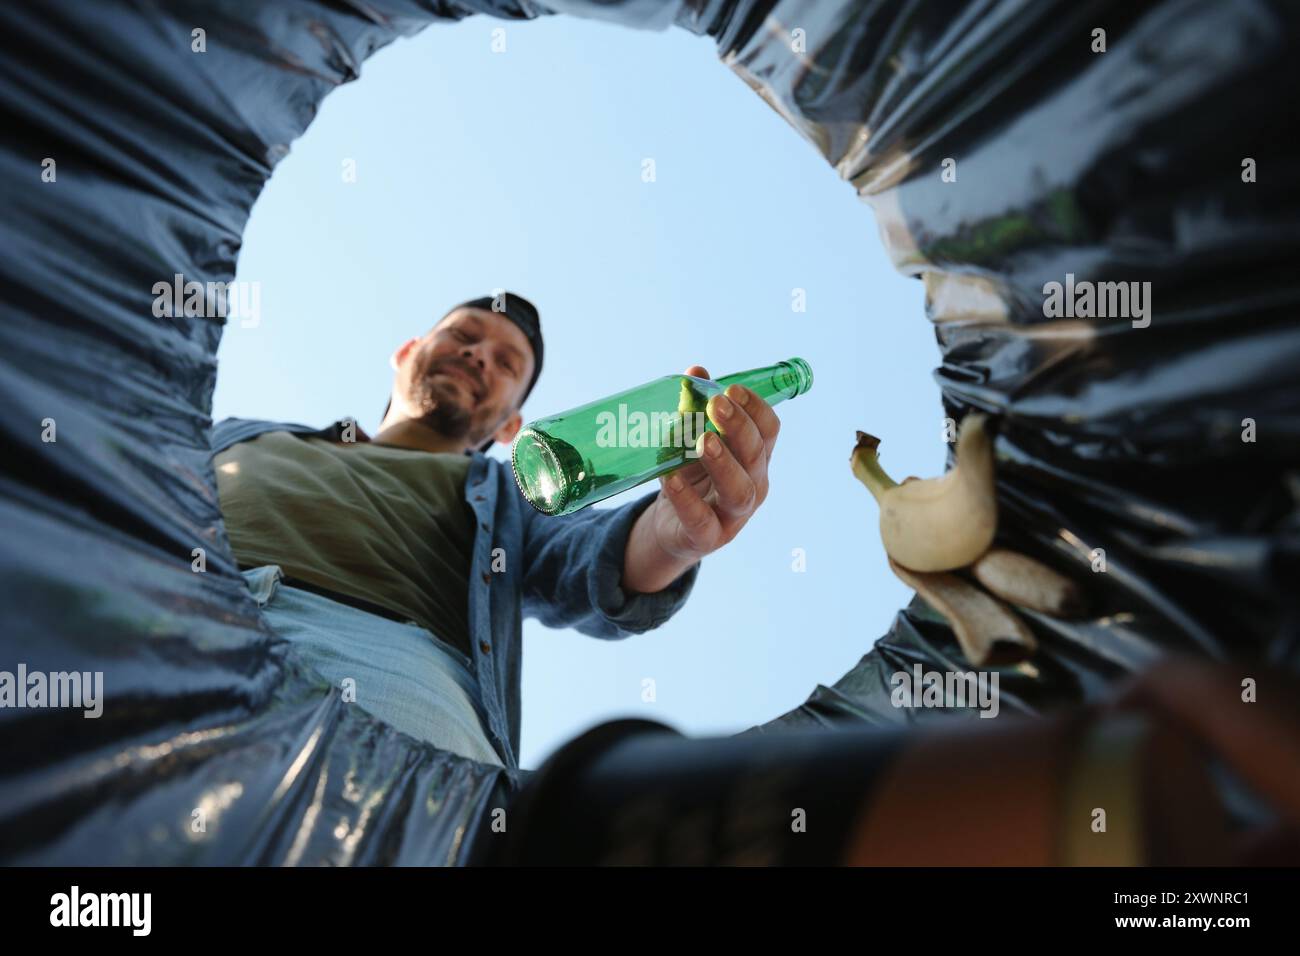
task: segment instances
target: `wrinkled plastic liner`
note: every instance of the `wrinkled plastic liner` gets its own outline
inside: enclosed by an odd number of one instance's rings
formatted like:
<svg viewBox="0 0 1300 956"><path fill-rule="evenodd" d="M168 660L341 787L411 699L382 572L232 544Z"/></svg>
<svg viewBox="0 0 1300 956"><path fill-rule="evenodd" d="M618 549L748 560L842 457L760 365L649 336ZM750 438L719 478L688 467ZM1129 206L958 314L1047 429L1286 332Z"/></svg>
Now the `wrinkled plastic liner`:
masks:
<svg viewBox="0 0 1300 956"><path fill-rule="evenodd" d="M1002 544L1039 557L1085 585L1094 614L1071 623L1028 616L1042 646L1030 664L1002 674L1002 709L1029 714L1093 699L1118 678L1173 650L1297 666L1298 316L1295 112L1276 109L1267 93L1296 88L1296 6L1280 2L1043 2L556 3L563 11L711 36L721 59L803 135L875 211L887 251L902 272L923 280L941 361L936 376L945 415L987 411L996 430ZM0 6L1 205L0 310L0 583L5 608L0 668L104 673L103 716L58 709L0 709L0 853L13 863L457 864L478 857L492 809L505 806L533 774L480 765L414 741L352 707L267 630L238 573L221 523L208 443L221 318L154 316L152 286L179 273L196 282L231 281L248 212L270 174L334 87L354 79L372 52L429 24L472 12L525 19L553 12L531 3L309 2L19 3ZM752 733L855 722L893 726L926 714L888 706L888 675L899 668L965 668L947 624L915 601L848 675ZM1069 282L1150 282L1143 318L1044 313L1044 285ZM859 315L887 338L886 319L862 301ZM191 571L195 548L205 549L206 573ZM205 30L206 52L194 52L196 26Z"/></svg>

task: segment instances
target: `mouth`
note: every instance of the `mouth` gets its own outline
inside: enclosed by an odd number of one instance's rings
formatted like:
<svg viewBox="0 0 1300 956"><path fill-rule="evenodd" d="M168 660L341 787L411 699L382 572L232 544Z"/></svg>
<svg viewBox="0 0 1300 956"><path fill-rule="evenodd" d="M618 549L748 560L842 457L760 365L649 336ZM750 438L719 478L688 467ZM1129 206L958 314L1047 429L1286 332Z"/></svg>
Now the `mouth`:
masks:
<svg viewBox="0 0 1300 956"><path fill-rule="evenodd" d="M477 379L460 367L453 365L448 365L437 370L434 374L439 374L459 380L476 402L482 400L481 386Z"/></svg>

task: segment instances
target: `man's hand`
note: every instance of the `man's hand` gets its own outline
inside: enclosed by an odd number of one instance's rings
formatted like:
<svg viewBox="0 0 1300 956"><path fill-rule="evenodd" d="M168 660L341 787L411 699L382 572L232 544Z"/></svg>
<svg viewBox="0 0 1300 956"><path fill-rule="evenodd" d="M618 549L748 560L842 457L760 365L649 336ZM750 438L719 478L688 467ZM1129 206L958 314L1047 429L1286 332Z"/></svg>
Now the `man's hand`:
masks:
<svg viewBox="0 0 1300 956"><path fill-rule="evenodd" d="M779 430L779 420L771 406L753 391L734 384L722 395L712 396L706 410L719 433L705 432L696 446L700 458L660 478L661 494L636 522L628 539L622 586L635 592L654 593L670 584L695 562L732 541L768 495L768 466ZM708 372L699 365L685 369L687 374L708 379Z"/></svg>

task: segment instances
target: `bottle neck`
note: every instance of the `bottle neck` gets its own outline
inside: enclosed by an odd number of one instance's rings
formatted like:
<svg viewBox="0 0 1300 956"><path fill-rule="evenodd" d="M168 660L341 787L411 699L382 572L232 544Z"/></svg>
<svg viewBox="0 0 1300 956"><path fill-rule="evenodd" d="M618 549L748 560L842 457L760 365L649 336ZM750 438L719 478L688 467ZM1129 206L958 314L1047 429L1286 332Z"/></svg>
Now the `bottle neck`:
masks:
<svg viewBox="0 0 1300 956"><path fill-rule="evenodd" d="M739 384L752 390L771 404L793 398L808 391L812 383L812 372L807 362L798 357L774 365L740 372L718 378L717 383L725 389L732 384Z"/></svg>

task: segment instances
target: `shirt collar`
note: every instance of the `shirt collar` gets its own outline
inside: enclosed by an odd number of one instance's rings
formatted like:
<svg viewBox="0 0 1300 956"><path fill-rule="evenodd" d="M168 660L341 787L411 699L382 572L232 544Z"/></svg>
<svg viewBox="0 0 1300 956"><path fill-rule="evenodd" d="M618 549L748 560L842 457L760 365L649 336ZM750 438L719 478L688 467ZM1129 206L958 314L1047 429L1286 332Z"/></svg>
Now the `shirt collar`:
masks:
<svg viewBox="0 0 1300 956"><path fill-rule="evenodd" d="M336 442L342 442L343 431L349 424L353 425L357 441L369 443L372 439L353 418L344 418L335 421L317 433ZM471 458L484 454L476 449L466 449L463 454Z"/></svg>

